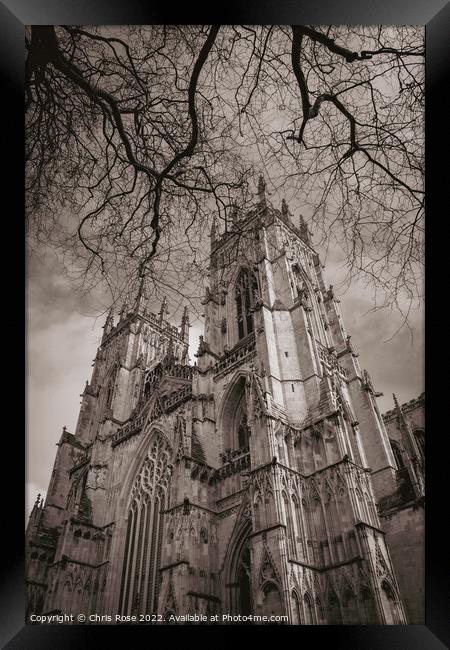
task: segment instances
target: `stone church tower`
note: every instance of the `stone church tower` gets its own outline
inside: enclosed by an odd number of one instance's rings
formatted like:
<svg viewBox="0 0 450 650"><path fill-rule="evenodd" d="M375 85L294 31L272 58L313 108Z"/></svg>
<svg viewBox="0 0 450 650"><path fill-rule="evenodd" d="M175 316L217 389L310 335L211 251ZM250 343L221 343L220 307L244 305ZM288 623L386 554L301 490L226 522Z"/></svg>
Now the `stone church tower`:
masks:
<svg viewBox="0 0 450 650"><path fill-rule="evenodd" d="M221 615L287 616L290 624L383 624L408 622L376 504L397 489L397 467L368 373L362 372L339 313L337 296L324 283L321 264L303 219L297 228L284 200L280 211L268 203L261 177L255 208L243 215L236 209L225 233L211 230L211 283L204 299L205 327L193 366L187 357L189 321L186 309L179 328L167 322L165 301L158 315L150 314L143 286L134 304L123 308L117 323L108 316L90 382L85 385L76 433L63 430L45 504L38 500L32 512L27 532L28 580L28 613L75 613L134 616L158 614L167 624L174 616Z"/></svg>

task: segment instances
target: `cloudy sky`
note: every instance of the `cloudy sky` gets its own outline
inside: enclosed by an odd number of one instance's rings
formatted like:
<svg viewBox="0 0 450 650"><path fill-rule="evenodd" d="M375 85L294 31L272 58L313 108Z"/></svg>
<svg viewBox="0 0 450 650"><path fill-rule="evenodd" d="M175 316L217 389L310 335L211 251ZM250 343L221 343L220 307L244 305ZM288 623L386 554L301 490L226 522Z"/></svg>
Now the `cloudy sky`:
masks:
<svg viewBox="0 0 450 650"><path fill-rule="evenodd" d="M101 336L103 319L93 316L93 307L75 293L72 286L63 273L60 265L53 255L48 255L43 259L34 259L28 267L27 317L27 514L35 500L38 492L45 496L62 428L64 424L72 433L75 429L80 403L80 395L93 370L91 366ZM424 388L423 311L415 311L409 316L414 335L405 327L392 337L402 320L398 312L384 311L369 312L372 306L371 296L360 284L354 284L341 299L340 306L346 328L352 336L352 342L360 354L361 367L369 370L375 389L385 394L378 402L383 412L392 407L392 392L396 393L401 403L421 394ZM338 260L328 261L324 272L326 280L337 288L339 278L343 276L342 267ZM202 323L196 320L191 327L191 361L198 345L198 336L202 331Z"/></svg>

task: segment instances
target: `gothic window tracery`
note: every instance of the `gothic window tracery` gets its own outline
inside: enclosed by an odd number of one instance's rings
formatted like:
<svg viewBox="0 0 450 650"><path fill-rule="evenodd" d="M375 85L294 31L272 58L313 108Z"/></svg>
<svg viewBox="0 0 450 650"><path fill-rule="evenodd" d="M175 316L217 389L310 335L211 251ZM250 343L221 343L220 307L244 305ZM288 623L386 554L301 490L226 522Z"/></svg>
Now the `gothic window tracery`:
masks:
<svg viewBox="0 0 450 650"><path fill-rule="evenodd" d="M287 540L288 552L291 557L296 557L295 549L296 549L294 529L293 525L292 516L289 499L284 491L282 494L284 505L286 520L287 527L286 531L287 535Z"/></svg>
<svg viewBox="0 0 450 650"><path fill-rule="evenodd" d="M300 609L299 599L295 590L293 590L291 596L292 600L293 620L293 624L297 625L301 624L301 620Z"/></svg>
<svg viewBox="0 0 450 650"><path fill-rule="evenodd" d="M313 617L313 609L312 602L311 598L309 594L305 594L304 599L305 619L305 623L311 626L314 622Z"/></svg>
<svg viewBox="0 0 450 650"><path fill-rule="evenodd" d="M297 538L297 548L301 549L300 555L300 559L305 560L306 558L306 554L304 546L304 541L303 526L301 509L299 500L294 495L292 498L294 507Z"/></svg>
<svg viewBox="0 0 450 650"><path fill-rule="evenodd" d="M317 614L318 624L321 625L325 624L325 619L323 607L321 601L319 597L316 597L316 608Z"/></svg>
<svg viewBox="0 0 450 650"><path fill-rule="evenodd" d="M242 269L238 277L235 290L236 310L237 314L238 332L238 336L239 340L245 337L254 331L254 327L253 312L255 304L258 287L256 276L249 269Z"/></svg>
<svg viewBox="0 0 450 650"><path fill-rule="evenodd" d="M161 513L168 505L168 494L171 471L170 461L171 449L161 434L157 433L153 437L145 459L132 487L129 507L120 599L120 609L123 614L151 613L156 611L158 592L163 519Z"/></svg>
<svg viewBox="0 0 450 650"><path fill-rule="evenodd" d="M223 442L223 450L225 453L229 450L242 450L248 452L251 432L248 422L247 407L247 403L245 391L245 377L240 377L233 387L227 398L222 417L222 427L224 435Z"/></svg>
<svg viewBox="0 0 450 650"><path fill-rule="evenodd" d="M247 615L251 613L251 561L249 541L247 540L241 552L238 564L237 574L239 589L239 610L242 615Z"/></svg>

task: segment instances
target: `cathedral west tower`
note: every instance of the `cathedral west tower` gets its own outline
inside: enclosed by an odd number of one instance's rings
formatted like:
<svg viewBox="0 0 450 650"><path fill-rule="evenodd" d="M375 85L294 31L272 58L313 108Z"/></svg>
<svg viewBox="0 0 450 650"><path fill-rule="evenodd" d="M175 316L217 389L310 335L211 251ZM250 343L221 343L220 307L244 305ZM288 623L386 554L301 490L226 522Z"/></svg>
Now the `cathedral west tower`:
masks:
<svg viewBox="0 0 450 650"><path fill-rule="evenodd" d="M186 309L179 328L167 322L165 301L158 315L149 312L143 287L133 305L123 309L116 324L109 315L91 379L84 389L76 433L63 432L45 505L38 502L32 512L27 534L29 611L86 612L148 617L143 622L168 622L180 614L286 616L291 624L406 623L406 614L376 504L396 490L398 469L368 372L362 370L343 323L332 287L325 285L320 261L303 218L294 218L284 200L279 211L269 203L261 177L254 209L242 215L235 208L225 233L214 222L211 233L211 282L204 298L205 329L192 366L187 357L189 318Z"/></svg>

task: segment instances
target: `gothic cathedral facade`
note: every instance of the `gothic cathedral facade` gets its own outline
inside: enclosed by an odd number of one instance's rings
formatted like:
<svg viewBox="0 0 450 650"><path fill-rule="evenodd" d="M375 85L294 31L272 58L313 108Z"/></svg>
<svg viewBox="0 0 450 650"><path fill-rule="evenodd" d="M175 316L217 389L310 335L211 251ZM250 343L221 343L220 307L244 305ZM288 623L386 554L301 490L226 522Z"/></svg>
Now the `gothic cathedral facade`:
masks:
<svg viewBox="0 0 450 650"><path fill-rule="evenodd" d="M158 615L165 623L181 615L285 616L288 624L402 624L410 622L377 504L398 493L399 469L368 373L362 370L343 323L332 287L325 287L320 259L313 248L305 222L295 227L285 201L279 211L266 200L264 181L260 179L256 207L243 215L235 211L226 232L211 231L210 285L204 298L205 328L193 366L188 359L189 316L185 309L180 328L167 322L165 300L158 315L149 312L144 287L116 318L109 314L90 380L86 384L75 434L63 429L45 502L35 502L26 534L28 613L89 613L129 616ZM423 464L405 462L414 504L423 498ZM407 458L420 458L414 437L410 437Z"/></svg>

